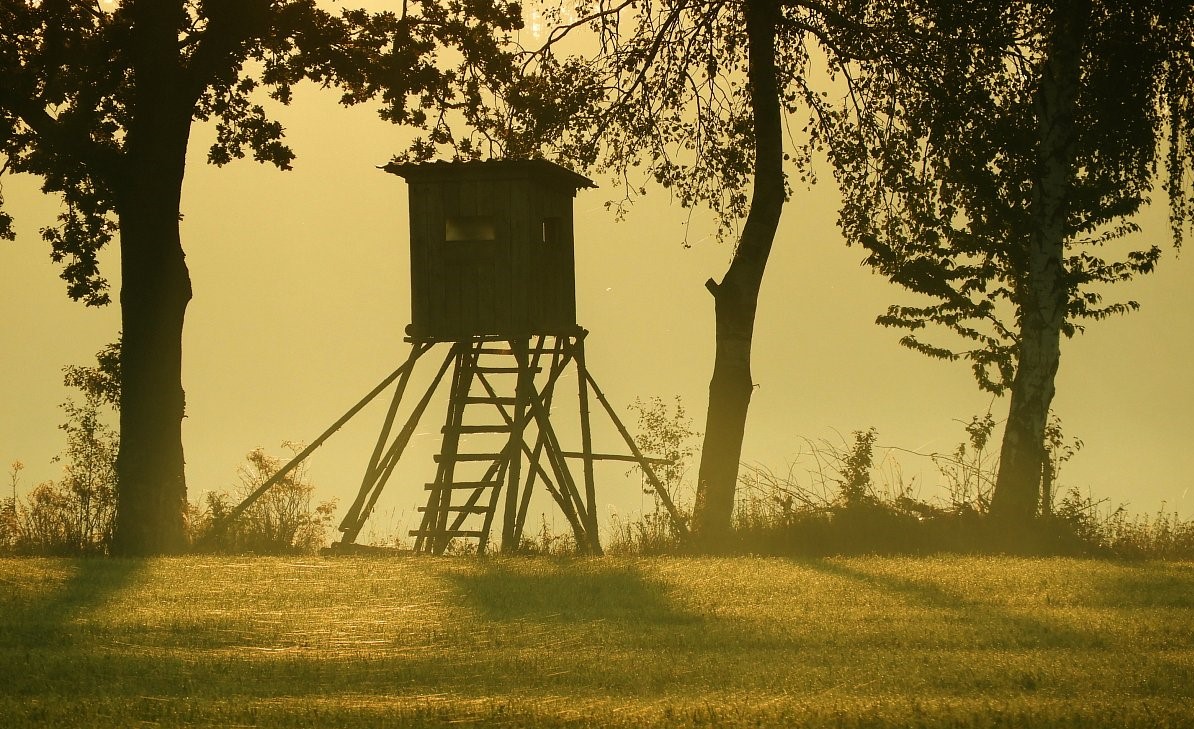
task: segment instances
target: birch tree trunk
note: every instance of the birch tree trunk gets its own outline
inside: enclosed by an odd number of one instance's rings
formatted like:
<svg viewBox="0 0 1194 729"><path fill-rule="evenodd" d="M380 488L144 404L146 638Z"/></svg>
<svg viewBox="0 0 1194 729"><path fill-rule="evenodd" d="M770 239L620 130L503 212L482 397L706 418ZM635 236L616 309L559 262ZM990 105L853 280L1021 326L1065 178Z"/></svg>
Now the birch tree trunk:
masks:
<svg viewBox="0 0 1194 729"><path fill-rule="evenodd" d="M775 36L780 10L776 0L747 0L744 8L748 40L748 74L754 123L754 182L749 210L735 254L721 283L706 283L715 300L715 363L709 389L709 399L693 517L693 533L702 549L717 550L730 529L747 413L753 389L750 360L754 324L761 281L774 240L785 198L781 114L776 62Z"/></svg>
<svg viewBox="0 0 1194 729"><path fill-rule="evenodd" d="M1069 298L1064 262L1065 243L1068 235L1069 194L1073 179L1072 161L1075 138L1075 108L1081 81L1081 57L1084 36L1090 13L1090 0L1062 0L1053 7L1053 24L1036 103L1039 136L1038 169L1032 193L1033 230L1029 239L1027 275L1021 284L1016 375L1012 382L1009 413L1001 448L1000 464L991 504L991 515L1011 525L1025 525L1035 516L1039 506L1043 464L1045 460L1044 435L1060 360L1060 341Z"/></svg>

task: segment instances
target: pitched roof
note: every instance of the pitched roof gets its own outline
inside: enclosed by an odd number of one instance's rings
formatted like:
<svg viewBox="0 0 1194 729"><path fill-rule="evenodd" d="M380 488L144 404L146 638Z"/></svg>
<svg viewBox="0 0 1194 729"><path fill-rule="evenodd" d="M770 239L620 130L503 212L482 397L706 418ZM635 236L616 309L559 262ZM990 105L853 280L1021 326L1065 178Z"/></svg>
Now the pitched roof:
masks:
<svg viewBox="0 0 1194 729"><path fill-rule="evenodd" d="M531 177L548 179L560 184L566 184L574 189L597 188L596 184L591 180L562 166L543 159L495 159L452 162L440 160L422 163L387 164L382 169L402 177L408 181L438 181L451 179L461 175L476 178L494 180Z"/></svg>

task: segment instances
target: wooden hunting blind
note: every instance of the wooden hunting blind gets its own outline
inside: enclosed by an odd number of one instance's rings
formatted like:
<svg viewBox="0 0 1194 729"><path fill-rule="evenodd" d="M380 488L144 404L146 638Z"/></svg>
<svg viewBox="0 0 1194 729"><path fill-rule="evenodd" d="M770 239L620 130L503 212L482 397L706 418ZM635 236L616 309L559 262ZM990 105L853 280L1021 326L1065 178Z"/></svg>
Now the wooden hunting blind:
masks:
<svg viewBox="0 0 1194 729"><path fill-rule="evenodd" d="M596 186L587 178L544 160L498 160L453 163L441 162L397 165L388 169L407 180L409 187L411 286L411 322L407 331L414 339L453 342L467 336L494 335L568 334L576 330L573 200L577 190Z"/></svg>
<svg viewBox="0 0 1194 729"><path fill-rule="evenodd" d="M409 186L412 320L407 330L411 347L408 359L294 459L229 513L229 522L378 395L393 386L392 399L356 498L341 522L339 548L352 547L442 382L449 383L435 478L423 485L427 497L418 528L411 531L416 552L440 554L457 540L475 539L476 551L484 553L497 532L503 552L521 548L533 491L546 491L566 518L581 551L600 555L594 462L611 460L638 464L682 534L686 529L667 491L650 466L665 461L644 456L585 366L585 330L576 324L572 203L577 190L594 186L589 179L546 161L525 160L393 165L385 168L405 178ZM561 400L557 387L567 369L575 371L578 443L568 448L554 424L564 413L552 413ZM411 409L402 407L416 361L441 342L452 345L429 385ZM616 428L629 453L594 453L590 423L590 397L595 397Z"/></svg>

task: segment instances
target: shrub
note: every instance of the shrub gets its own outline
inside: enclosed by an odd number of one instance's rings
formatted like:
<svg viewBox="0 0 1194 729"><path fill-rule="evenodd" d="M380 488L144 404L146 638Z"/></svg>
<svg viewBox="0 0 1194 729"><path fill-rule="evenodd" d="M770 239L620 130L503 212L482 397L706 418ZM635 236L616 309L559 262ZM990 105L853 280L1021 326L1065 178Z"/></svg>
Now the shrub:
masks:
<svg viewBox="0 0 1194 729"><path fill-rule="evenodd" d="M692 458L695 454L700 433L694 431L680 397L676 396L671 407L661 398L656 396L645 402L638 398L629 407L637 413L637 426L634 439L641 453L658 455L666 461L655 465L652 470L683 519L687 523L692 490L686 484ZM651 497L653 506L637 520L625 520L614 514L610 519L605 550L612 554L655 554L677 550L680 542L680 531L641 469L635 466L627 474L639 473L642 492Z"/></svg>
<svg viewBox="0 0 1194 729"><path fill-rule="evenodd" d="M727 552L811 556L868 553L1000 552L1194 559L1194 523L1162 510L1152 517L1130 516L1124 507L1110 508L1072 489L1053 505L1051 493L1062 464L1081 448L1081 441L1063 439L1058 419L1051 419L1047 449L1049 460L1043 484L1050 498L1042 504L1040 517L1013 535L986 519L997 464L987 448L995 423L989 414L963 422L967 439L948 454L926 454L938 470L947 497L936 504L919 498L912 487L904 483L899 467L887 457L876 458L877 433L873 428L856 432L838 443L805 441L806 447L783 474L758 465L744 465ZM650 513L637 522L614 519L609 551L652 553L681 551L685 547L657 516Z"/></svg>
<svg viewBox="0 0 1194 729"><path fill-rule="evenodd" d="M312 503L315 487L308 479L305 461L299 464L259 497L234 520L228 522L227 517L237 505L269 480L283 465L281 460L258 448L246 454L246 460L238 469L238 484L235 497L227 492L207 492L201 502L190 505L192 542L217 551L268 554L316 552L327 544L336 505L334 500ZM287 442L282 445L295 453L301 449L295 444Z"/></svg>
<svg viewBox="0 0 1194 729"><path fill-rule="evenodd" d="M59 482L48 481L37 485L22 503L17 493L19 474L24 467L18 460L10 468L11 496L0 503L0 549L20 554L82 554L106 552L113 531L116 497L116 460L120 438L109 421L114 415L119 401L119 342L99 351L96 366L69 366L64 369L64 384L77 392L60 405L67 418L59 428L67 435L64 450L52 460L62 464L63 474Z"/></svg>

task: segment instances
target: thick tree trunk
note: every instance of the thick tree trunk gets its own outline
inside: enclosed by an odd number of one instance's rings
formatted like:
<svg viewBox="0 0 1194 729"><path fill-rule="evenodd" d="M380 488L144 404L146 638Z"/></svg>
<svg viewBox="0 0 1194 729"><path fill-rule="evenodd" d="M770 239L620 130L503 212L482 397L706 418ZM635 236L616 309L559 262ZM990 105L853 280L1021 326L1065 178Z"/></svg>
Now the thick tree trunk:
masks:
<svg viewBox="0 0 1194 729"><path fill-rule="evenodd" d="M117 209L120 221L122 330L120 423L121 438L117 464L119 486L113 552L125 555L176 553L186 547L185 511L186 491L181 433L185 405L181 377L182 325L192 289L179 234L180 200L192 109L185 95L177 49L182 3L141 0L133 5L134 21L133 63L136 92L126 139L124 179L117 181Z"/></svg>
<svg viewBox="0 0 1194 729"><path fill-rule="evenodd" d="M121 300L122 318L122 383L120 409L121 440L117 463L119 489L113 552L128 555L175 553L186 547L185 521L186 493L181 427L184 410L184 395L181 383L181 349L183 321L192 290L180 243L177 217L178 201L154 200L146 190L145 197L120 212L122 275Z"/></svg>
<svg viewBox="0 0 1194 729"><path fill-rule="evenodd" d="M750 96L755 125L754 145L755 177L751 202L739 244L725 277L719 285L711 281L707 284L715 299L716 348L693 519L693 533L702 548L716 551L730 528L747 413L753 389L750 356L757 302L762 278L777 229L785 197L780 102L775 55L775 39L779 8L775 0L747 0L745 7L748 41Z"/></svg>
<svg viewBox="0 0 1194 729"><path fill-rule="evenodd" d="M1038 166L1032 197L1033 230L1029 241L1027 274L1020 287L1019 336L1016 373L1012 386L1009 413L1002 444L999 470L991 505L992 516L1012 525L1026 525L1037 513L1045 454L1044 433L1055 388L1054 383L1060 360L1060 341L1069 297L1064 266L1064 248L1068 233L1068 194L1073 181L1072 158L1076 132L1074 120L1075 105L1081 81L1081 56L1084 33L1090 10L1089 0L1060 1L1054 9L1053 27L1036 104L1039 137Z"/></svg>

